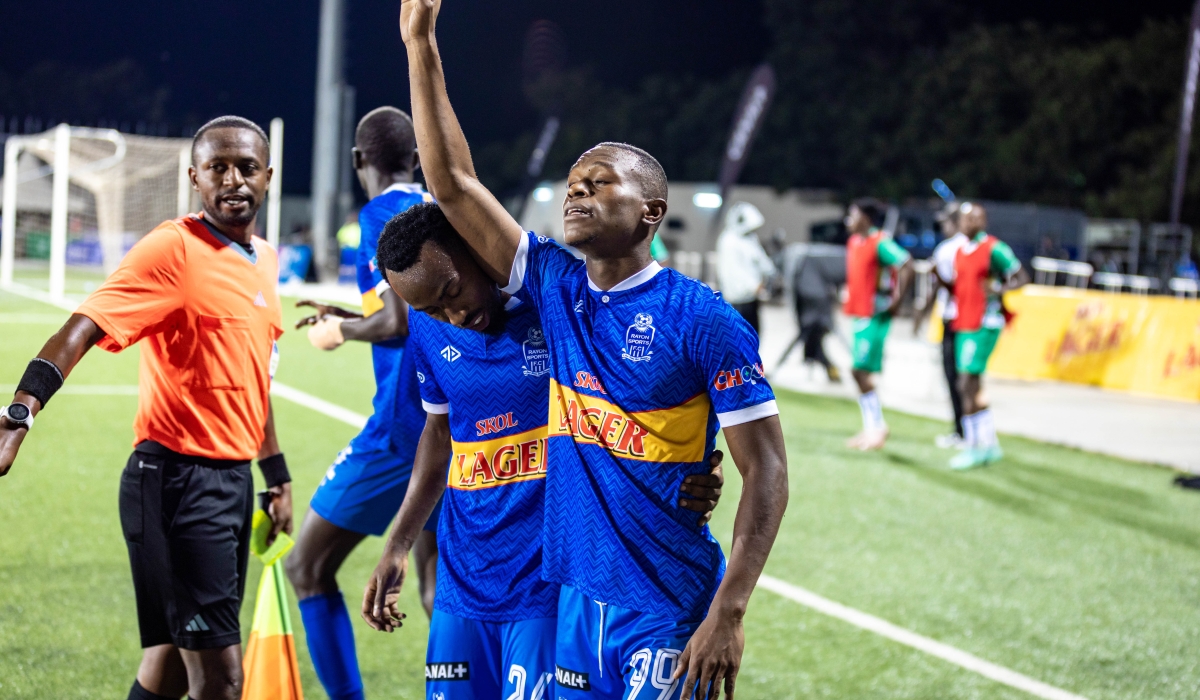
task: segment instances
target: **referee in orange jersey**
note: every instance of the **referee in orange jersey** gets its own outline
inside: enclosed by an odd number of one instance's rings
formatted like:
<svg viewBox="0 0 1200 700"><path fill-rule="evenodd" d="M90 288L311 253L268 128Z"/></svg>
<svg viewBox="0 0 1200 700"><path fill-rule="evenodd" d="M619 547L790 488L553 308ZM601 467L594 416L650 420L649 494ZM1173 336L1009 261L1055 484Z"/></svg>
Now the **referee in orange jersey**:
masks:
<svg viewBox="0 0 1200 700"><path fill-rule="evenodd" d="M143 656L129 699L179 698L186 693L194 700L235 700L240 697L242 675L239 618L248 560L253 491L250 461L256 457L271 495L272 536L292 528L291 480L277 441L268 394L282 325L276 253L261 239L253 238L254 223L272 175L266 134L251 121L229 116L212 120L197 132L192 147L191 183L201 196L204 212L162 223L135 245L111 277L85 301L29 364L11 403L0 412L0 476L7 473L35 419L83 355L94 345L115 353L141 341L138 413L134 422L135 448L120 479L120 519L132 567Z"/></svg>

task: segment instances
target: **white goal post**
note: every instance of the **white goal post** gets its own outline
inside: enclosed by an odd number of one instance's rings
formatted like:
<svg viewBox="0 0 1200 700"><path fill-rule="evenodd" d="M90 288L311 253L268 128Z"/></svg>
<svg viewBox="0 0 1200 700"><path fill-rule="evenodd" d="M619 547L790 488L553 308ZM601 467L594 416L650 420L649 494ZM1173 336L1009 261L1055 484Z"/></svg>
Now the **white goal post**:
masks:
<svg viewBox="0 0 1200 700"><path fill-rule="evenodd" d="M46 290L54 300L66 297L66 265L90 265L110 274L132 244L161 222L196 210L199 205L188 178L191 138L166 138L124 134L115 130L61 125L40 134L8 136L4 149L4 172L0 213L0 288L14 285L18 269L25 279L46 273ZM281 197L283 121L277 118L270 123L271 144L270 157L274 172L265 208L265 234L271 245L278 247Z"/></svg>

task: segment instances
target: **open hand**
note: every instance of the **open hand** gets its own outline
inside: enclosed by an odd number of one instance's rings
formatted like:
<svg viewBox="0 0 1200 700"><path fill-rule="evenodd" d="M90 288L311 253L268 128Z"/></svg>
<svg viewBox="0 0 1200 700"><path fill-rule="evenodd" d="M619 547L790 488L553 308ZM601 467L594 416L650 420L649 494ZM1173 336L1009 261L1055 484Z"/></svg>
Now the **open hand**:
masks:
<svg viewBox="0 0 1200 700"><path fill-rule="evenodd" d="M387 547L370 578L364 591L361 615L368 625L378 631L391 632L402 626L406 615L398 609L398 599L401 588L406 577L409 562L407 551L394 551Z"/></svg>
<svg viewBox="0 0 1200 700"><path fill-rule="evenodd" d="M682 698L694 698L698 700L717 700L723 687L728 700L733 700L735 682L740 666L744 645L744 632L741 616L730 613L711 610L690 640L681 655L673 677L677 680L683 677Z"/></svg>
<svg viewBox="0 0 1200 700"><path fill-rule="evenodd" d="M442 0L401 0L400 28L402 41L407 45L411 40L420 38L429 39L433 37L436 19Z"/></svg>
<svg viewBox="0 0 1200 700"><path fill-rule="evenodd" d="M688 497L680 497L679 506L701 514L696 526L702 526L710 521L716 506L719 502L724 481L722 468L723 454L720 450L714 450L709 461L712 470L706 474L690 475L684 478L680 491Z"/></svg>
<svg viewBox="0 0 1200 700"><path fill-rule="evenodd" d="M310 307L317 311L315 315L304 317L296 323L296 330L308 325L313 325L326 316L335 316L343 318L360 318L360 314L348 311L339 307L325 304L307 299L298 301L295 305L297 308L304 307Z"/></svg>

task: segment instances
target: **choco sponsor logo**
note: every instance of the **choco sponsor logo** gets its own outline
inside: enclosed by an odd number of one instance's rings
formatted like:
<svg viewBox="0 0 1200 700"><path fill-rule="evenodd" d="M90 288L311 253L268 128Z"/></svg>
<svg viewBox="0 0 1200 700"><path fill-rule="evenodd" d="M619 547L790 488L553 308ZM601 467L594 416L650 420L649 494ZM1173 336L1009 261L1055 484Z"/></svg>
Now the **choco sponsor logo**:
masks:
<svg viewBox="0 0 1200 700"><path fill-rule="evenodd" d="M468 662L443 662L439 663L427 663L425 666L425 677L427 681L435 680L450 681L470 680L470 671Z"/></svg>
<svg viewBox="0 0 1200 700"><path fill-rule="evenodd" d="M591 688L588 674L575 671L556 665L555 670L555 680L558 685L564 687L582 691L590 691Z"/></svg>
<svg viewBox="0 0 1200 700"><path fill-rule="evenodd" d="M734 369L719 371L714 381L714 387L718 392L746 384L755 385L764 378L763 368L760 362Z"/></svg>

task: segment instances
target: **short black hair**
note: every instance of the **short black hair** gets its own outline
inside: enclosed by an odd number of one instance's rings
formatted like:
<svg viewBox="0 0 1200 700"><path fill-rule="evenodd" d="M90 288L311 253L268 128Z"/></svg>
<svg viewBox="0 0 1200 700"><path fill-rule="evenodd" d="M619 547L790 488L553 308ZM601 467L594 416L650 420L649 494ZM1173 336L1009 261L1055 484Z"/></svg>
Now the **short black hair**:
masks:
<svg viewBox="0 0 1200 700"><path fill-rule="evenodd" d="M409 171L412 167L412 155L416 148L415 132L411 118L407 113L395 107L385 106L374 109L365 115L358 123L355 134L355 145L364 155L365 159L385 173L397 173Z"/></svg>
<svg viewBox="0 0 1200 700"><path fill-rule="evenodd" d="M871 222L876 227L881 227L884 223L888 206L878 199L871 197L855 199L851 205L857 208L866 215Z"/></svg>
<svg viewBox="0 0 1200 700"><path fill-rule="evenodd" d="M385 224L377 245L377 264L381 270L399 273L410 269L419 259L421 250L426 242L433 241L446 250L462 243L462 239L436 203L424 202L413 206L395 216Z"/></svg>
<svg viewBox="0 0 1200 700"><path fill-rule="evenodd" d="M634 170L643 187L643 193L650 198L667 199L668 191L668 180L664 169L657 159L646 151L630 144L619 142L603 142L594 146L591 150L602 147L616 149L630 156L634 161Z"/></svg>
<svg viewBox="0 0 1200 700"><path fill-rule="evenodd" d="M268 136L259 125L243 117L231 115L227 115L212 119L199 128L193 138L191 149L193 164L195 160L195 147L205 133L211 130L221 128L237 128L253 131L261 140L269 155L270 148Z"/></svg>

